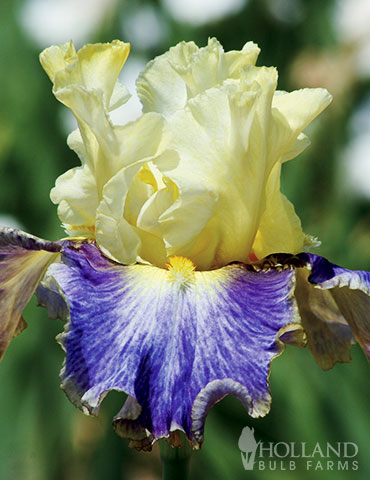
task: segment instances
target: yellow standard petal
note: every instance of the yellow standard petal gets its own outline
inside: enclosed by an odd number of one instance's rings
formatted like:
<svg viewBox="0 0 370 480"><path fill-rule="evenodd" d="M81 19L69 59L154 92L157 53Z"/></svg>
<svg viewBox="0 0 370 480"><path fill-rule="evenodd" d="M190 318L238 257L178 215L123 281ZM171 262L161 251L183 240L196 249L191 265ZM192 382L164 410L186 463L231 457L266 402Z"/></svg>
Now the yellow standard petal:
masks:
<svg viewBox="0 0 370 480"><path fill-rule="evenodd" d="M257 258L261 259L270 254L275 253L298 253L304 249L305 235L302 230L300 219L297 216L291 203L280 191L280 184L281 164L279 161L272 170L266 184L265 199L265 207L260 219L258 230L256 234L252 248L252 251Z"/></svg>
<svg viewBox="0 0 370 480"><path fill-rule="evenodd" d="M86 45L76 53L72 42L59 46L53 46L43 51L40 56L41 63L54 85L53 90L55 97L72 110L80 128L69 137L69 146L76 151L82 161L82 166L71 170L60 177L51 193L52 201L59 204L58 213L68 232L73 235L80 234L92 235L95 227L95 212L101 197L102 189L106 180L119 169L115 165L120 154L120 148L116 128L110 123L109 112L112 99L115 106L119 105L128 95L117 83L118 75L129 53L129 45L119 41L115 41L109 44Z"/></svg>
<svg viewBox="0 0 370 480"><path fill-rule="evenodd" d="M166 53L152 60L140 75L137 81L137 91L143 105L143 112L156 111L167 116L184 107L190 99L212 87L223 84L226 79L238 79L242 68L248 65L254 65L260 51L257 45L252 42L247 42L241 51L233 51L225 53L222 46L215 38L210 38L206 47L200 48L193 42L181 42Z"/></svg>
<svg viewBox="0 0 370 480"><path fill-rule="evenodd" d="M331 97L325 89L305 89L290 93L277 91L277 72L275 68L254 66L260 49L252 42L247 42L241 51L225 52L217 39L210 39L205 47L200 48L192 42L182 42L148 64L137 80L137 90L143 106L143 115L136 121L124 126L114 126L108 112L127 99L127 90L117 82L118 74L128 55L129 45L116 41L109 44L88 45L76 53L71 43L48 49L41 55L42 64L53 82L55 96L72 110L78 121L78 130L70 135L69 144L81 159L81 166L62 175L51 193L52 200L58 204L58 213L69 234L94 237L102 251L110 258L122 264L141 262L164 267L172 256L189 258L201 270L213 269L235 261L250 262L276 252L297 253L303 249L306 237L293 207L280 191L280 177L282 163L295 157L308 146L309 140L302 130L331 102Z"/></svg>
<svg viewBox="0 0 370 480"><path fill-rule="evenodd" d="M191 258L201 270L221 266L233 261L247 261L256 257L261 258L273 252L297 252L303 249L306 237L292 205L280 191L281 164L299 154L309 145L309 140L302 130L331 102L331 95L324 89L306 89L290 93L277 91L277 73L275 69L254 66L259 50L255 44L247 43L241 52L225 52L215 39L210 39L206 47L200 49L193 43L181 43L149 64L139 78L137 84L144 111L154 110L163 114L167 120L165 126L169 139L168 148L178 152L179 163L167 169L159 167L165 179L170 179L177 188L178 198L163 212L165 192L158 192L146 205L146 213L139 216L143 228L151 228L164 242L168 255L181 255ZM162 210L157 208L159 198L162 202Z"/></svg>
<svg viewBox="0 0 370 480"><path fill-rule="evenodd" d="M179 192L179 198L159 218L160 229L169 255L181 255L191 258L201 270L237 261L247 261L260 221L265 202L267 178L277 156L269 156L268 140L270 131L271 104L277 81L276 69L249 67L241 81L231 79L220 86L214 87L188 101L187 107L173 114L168 124L171 134L169 148L178 152L180 160L176 167L161 172L175 183Z"/></svg>
<svg viewBox="0 0 370 480"><path fill-rule="evenodd" d="M128 99L127 89L117 81L121 69L129 53L129 44L117 41L107 44L87 45L76 52L72 43L51 47L42 52L39 59L54 84L53 91L57 99L71 109L78 122L78 129L69 136L68 144L77 154L81 161L81 166L73 169L60 176L51 192L51 200L58 205L58 214L69 234L96 238L102 248L110 257L123 263L135 263L140 253L141 235L137 231L136 225L123 217L126 199L131 202L131 210L138 210L138 201L133 195L127 197L128 190L136 175L147 161L159 152L162 135L162 117L156 113L146 114L136 121L124 126L114 126L108 113ZM151 239L147 239L151 245Z"/></svg>

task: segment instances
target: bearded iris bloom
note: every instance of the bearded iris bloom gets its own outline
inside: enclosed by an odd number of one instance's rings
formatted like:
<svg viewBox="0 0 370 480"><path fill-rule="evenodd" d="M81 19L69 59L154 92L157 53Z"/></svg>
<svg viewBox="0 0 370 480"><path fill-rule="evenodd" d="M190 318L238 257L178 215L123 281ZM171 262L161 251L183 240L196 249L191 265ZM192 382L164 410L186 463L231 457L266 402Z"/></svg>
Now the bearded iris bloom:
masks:
<svg viewBox="0 0 370 480"><path fill-rule="evenodd" d="M129 53L129 45L116 40L109 44L87 45L76 53L72 43L51 47L41 53L41 63L53 84L53 95L73 112L79 128L68 136L68 144L81 159L81 165L58 178L51 194L68 237L53 243L7 227L0 230L0 354L4 353L9 341L25 327L21 314L34 291L52 319L58 317L67 323L59 340L67 354L61 374L62 387L70 400L87 414L97 415L102 401L110 389L126 392L127 400L114 419L116 433L131 440L132 447L149 450L155 441L164 437L173 445L178 445L178 431L183 431L196 449L202 445L205 419L210 407L230 393L238 397L253 418L268 414L271 400L268 381L271 360L282 352L285 344L309 347L318 365L327 370L337 362L350 361L350 347L356 340L370 357L370 273L344 269L309 251L318 243L304 231L291 203L280 191L281 165L301 153L310 143L303 130L332 100L325 89L305 89L289 93L277 90L277 70L254 66L260 49L250 41L239 51L226 52L214 38L203 49L184 41L148 64L137 80L137 90L144 109L141 118L122 126L111 123L110 112L129 100L128 91L117 79Z"/></svg>

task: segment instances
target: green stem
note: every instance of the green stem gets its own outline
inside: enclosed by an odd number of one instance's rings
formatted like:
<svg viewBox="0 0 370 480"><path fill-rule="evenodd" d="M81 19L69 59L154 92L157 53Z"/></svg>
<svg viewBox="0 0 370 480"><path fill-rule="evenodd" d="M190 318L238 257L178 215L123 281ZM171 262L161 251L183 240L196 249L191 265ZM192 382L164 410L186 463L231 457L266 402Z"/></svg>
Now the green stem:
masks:
<svg viewBox="0 0 370 480"><path fill-rule="evenodd" d="M185 438L183 438L182 447L172 447L164 440L159 441L162 464L162 480L187 480L189 471L189 462L191 451L190 446Z"/></svg>

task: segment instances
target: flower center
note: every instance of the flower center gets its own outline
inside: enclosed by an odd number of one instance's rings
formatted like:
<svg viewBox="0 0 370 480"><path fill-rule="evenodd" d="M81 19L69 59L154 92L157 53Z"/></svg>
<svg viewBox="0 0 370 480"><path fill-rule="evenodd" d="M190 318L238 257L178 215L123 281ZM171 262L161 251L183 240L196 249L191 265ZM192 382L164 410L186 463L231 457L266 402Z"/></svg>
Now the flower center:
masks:
<svg viewBox="0 0 370 480"><path fill-rule="evenodd" d="M183 285L187 284L193 275L196 267L194 263L189 259L185 257L179 256L171 256L166 266L170 275L171 280L178 284Z"/></svg>

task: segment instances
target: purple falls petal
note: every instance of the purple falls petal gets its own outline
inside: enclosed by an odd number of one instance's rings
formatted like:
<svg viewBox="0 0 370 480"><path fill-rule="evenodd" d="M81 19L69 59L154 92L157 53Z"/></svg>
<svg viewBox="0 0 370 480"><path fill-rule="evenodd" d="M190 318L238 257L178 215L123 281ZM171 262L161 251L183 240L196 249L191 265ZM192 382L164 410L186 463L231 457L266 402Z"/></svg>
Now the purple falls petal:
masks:
<svg viewBox="0 0 370 480"><path fill-rule="evenodd" d="M297 320L297 310L292 295L294 287L294 271L289 269L279 272L273 269L267 272L256 272L241 264L234 264L215 271L192 273L186 282L181 282L167 270L145 265L122 266L105 259L93 244L85 244L78 249L66 247L63 252L63 263L53 264L48 271L57 281L69 305L70 320L61 339L66 352L66 360L62 372L62 386L68 396L76 405L92 414L97 414L101 401L108 391L113 389L126 392L129 396L124 406L115 419L116 430L120 435L133 439L136 447L150 449L151 444L160 437L169 437L174 430L183 430L197 449L202 442L205 417L210 407L226 395L233 394L239 398L252 416L260 416L268 413L270 402L268 378L271 359L282 351L283 345L277 338L280 329Z"/></svg>
<svg viewBox="0 0 370 480"><path fill-rule="evenodd" d="M0 226L0 360L2 357L11 339L23 330L26 325L21 316L24 309L29 301L49 264L59 255L60 245L56 243L43 240L18 230Z"/></svg>
<svg viewBox="0 0 370 480"><path fill-rule="evenodd" d="M311 254L302 254L311 268L311 273L307 281L326 292L329 291L332 298L340 312L341 316L349 326L352 331L354 336L363 349L367 357L370 359L370 272L362 271L352 271L333 264L324 258Z"/></svg>

